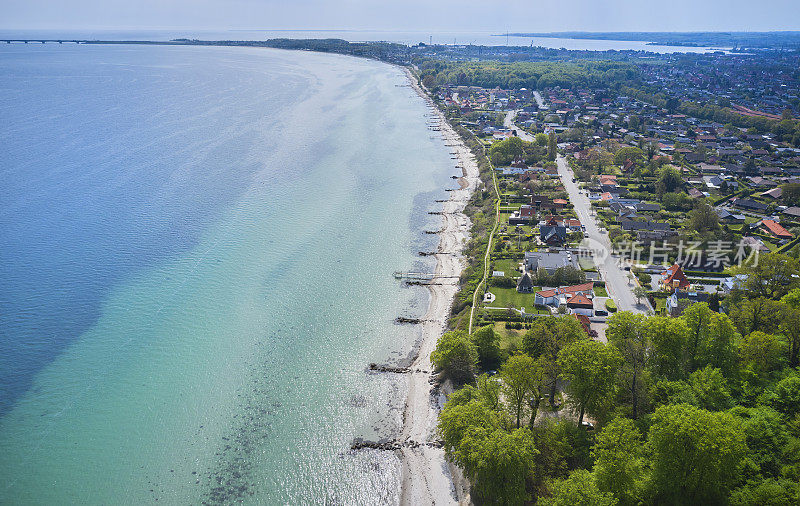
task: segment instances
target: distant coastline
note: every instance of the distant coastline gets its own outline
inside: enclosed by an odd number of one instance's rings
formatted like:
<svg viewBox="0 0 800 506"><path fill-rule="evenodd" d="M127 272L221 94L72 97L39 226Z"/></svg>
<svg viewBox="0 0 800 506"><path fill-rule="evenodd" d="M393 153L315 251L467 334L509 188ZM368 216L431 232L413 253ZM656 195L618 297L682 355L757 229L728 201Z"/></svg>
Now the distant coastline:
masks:
<svg viewBox="0 0 800 506"><path fill-rule="evenodd" d="M522 37L552 38L617 41L635 41L644 42L648 45L658 45L688 47L708 47L731 48L741 47L752 48L800 48L800 31L777 31L775 32L514 32L506 34L498 34L494 36L503 37L507 36Z"/></svg>

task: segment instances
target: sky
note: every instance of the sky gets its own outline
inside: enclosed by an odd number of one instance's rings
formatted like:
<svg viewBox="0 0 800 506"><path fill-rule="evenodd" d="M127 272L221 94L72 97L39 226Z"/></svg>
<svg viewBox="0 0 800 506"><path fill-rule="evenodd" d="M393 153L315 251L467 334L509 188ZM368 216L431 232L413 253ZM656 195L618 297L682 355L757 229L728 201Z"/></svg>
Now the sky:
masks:
<svg viewBox="0 0 800 506"><path fill-rule="evenodd" d="M660 0L481 0L168 0L0 0L0 29L74 29L78 30L163 29L220 30L240 29L289 30L324 29L338 30L455 31L533 32L572 31L747 31L800 30L800 0Z"/></svg>

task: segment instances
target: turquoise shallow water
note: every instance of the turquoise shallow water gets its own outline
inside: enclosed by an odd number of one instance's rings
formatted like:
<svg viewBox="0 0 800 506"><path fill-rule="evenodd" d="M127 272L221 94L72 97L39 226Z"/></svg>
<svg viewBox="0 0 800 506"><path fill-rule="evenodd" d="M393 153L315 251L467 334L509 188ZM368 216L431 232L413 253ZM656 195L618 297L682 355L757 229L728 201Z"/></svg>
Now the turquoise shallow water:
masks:
<svg viewBox="0 0 800 506"><path fill-rule="evenodd" d="M398 498L399 465L393 454L346 451L353 436L388 436L399 426L405 386L399 378L365 373L367 363L397 360L407 355L417 336L413 328L392 324L396 315L422 315L428 299L424 291L400 288L391 274L394 270L431 267L414 254L436 240L421 231L437 225L430 215L454 171L446 149L425 127L425 104L406 86L402 71L381 63L332 55L240 48L95 47L44 46L0 47L1 177L0 202L0 504L113 504L227 502L362 504L394 503Z"/></svg>

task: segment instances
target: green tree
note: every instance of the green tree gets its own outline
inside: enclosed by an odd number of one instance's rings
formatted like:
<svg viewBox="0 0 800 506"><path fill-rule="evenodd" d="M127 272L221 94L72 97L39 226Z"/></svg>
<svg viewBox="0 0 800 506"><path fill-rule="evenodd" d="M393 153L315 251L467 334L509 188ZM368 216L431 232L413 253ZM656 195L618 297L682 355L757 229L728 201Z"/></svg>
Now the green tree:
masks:
<svg viewBox="0 0 800 506"><path fill-rule="evenodd" d="M431 355L431 360L435 367L447 377L457 383L471 382L474 378L478 359L478 354L475 346L470 338L464 332L454 331L445 333L439 340L436 348Z"/></svg>
<svg viewBox="0 0 800 506"><path fill-rule="evenodd" d="M557 361L561 372L561 376L567 383L565 389L569 395L569 402L578 414L578 425L581 425L585 413L600 414L605 410L616 392L616 384L617 370L621 364L622 360L615 348L596 341L583 339L569 344L559 352Z"/></svg>
<svg viewBox="0 0 800 506"><path fill-rule="evenodd" d="M550 405L555 404L556 382L560 372L557 360L558 354L562 348L570 343L584 338L585 334L578 320L571 316L553 316L535 318L530 328L523 338L522 347L524 353L534 358L544 357L545 373L550 379Z"/></svg>
<svg viewBox="0 0 800 506"><path fill-rule="evenodd" d="M493 165L498 166L502 166L510 164L516 158L523 157L528 143L517 137L513 137L499 142L494 143L489 150L489 156Z"/></svg>
<svg viewBox="0 0 800 506"><path fill-rule="evenodd" d="M689 369L693 370L697 361L698 353L707 339L710 332L709 328L714 313L710 309L706 303L696 303L687 307L681 317L686 324L689 331L687 353L689 361Z"/></svg>
<svg viewBox="0 0 800 506"><path fill-rule="evenodd" d="M619 503L610 492L603 492L599 488L592 473L586 470L577 470L572 472L568 478L554 481L550 486L551 496L539 498L537 504L543 506L614 506Z"/></svg>
<svg viewBox="0 0 800 506"><path fill-rule="evenodd" d="M473 494L487 503L503 505L512 505L521 504L531 498L526 490L526 480L531 475L533 463L537 453L533 436L527 428L517 429L510 433L500 429L491 430L473 426L468 428L459 445L459 451L465 472L471 483Z"/></svg>
<svg viewBox="0 0 800 506"><path fill-rule="evenodd" d="M500 355L499 338L495 333L493 325L487 325L475 331L472 335L472 340L476 347L478 352L478 357L480 365L483 370L490 370L496 368L500 361Z"/></svg>
<svg viewBox="0 0 800 506"><path fill-rule="evenodd" d="M536 144L543 147L548 145L549 139L548 135L545 134L540 132L536 134L535 139Z"/></svg>
<svg viewBox="0 0 800 506"><path fill-rule="evenodd" d="M648 448L652 455L652 484L657 504L715 504L724 503L731 488L739 482L746 452L745 436L740 426L731 415L723 412L713 413L689 405L670 405L658 407L653 417L653 424L648 434Z"/></svg>
<svg viewBox="0 0 800 506"><path fill-rule="evenodd" d="M738 348L741 338L730 318L726 314L713 313L708 328L709 334L699 350L699 360L696 364L698 368L708 365L720 369L725 376L730 376L735 373L738 362Z"/></svg>
<svg viewBox="0 0 800 506"><path fill-rule="evenodd" d="M422 83L424 87L430 90L432 90L436 85L436 79L435 75L429 74L422 79Z"/></svg>
<svg viewBox="0 0 800 506"><path fill-rule="evenodd" d="M548 160L552 161L556 160L557 152L557 140L555 132L551 131L548 137L548 147L547 156Z"/></svg>
<svg viewBox="0 0 800 506"><path fill-rule="evenodd" d="M793 309L800 309L800 288L795 288L790 291L780 299L780 302L788 306Z"/></svg>
<svg viewBox="0 0 800 506"><path fill-rule="evenodd" d="M681 186L682 182L682 177L680 172L675 168L671 166L666 166L661 169L656 186L657 192L660 197L666 193L672 192Z"/></svg>
<svg viewBox="0 0 800 506"><path fill-rule="evenodd" d="M529 356L520 354L511 356L500 370L500 376L503 382L503 391L517 422L515 427L519 428L521 416L527 402L534 396L539 398L539 389L543 375L541 364Z"/></svg>
<svg viewBox="0 0 800 506"><path fill-rule="evenodd" d="M623 381L625 389L630 397L633 419L638 418L641 399L647 390L647 378L645 372L652 348L649 334L647 333L646 318L642 315L625 311L613 315L608 318L608 327L605 332L608 342L618 350L623 360L623 365L620 371L620 376Z"/></svg>
<svg viewBox="0 0 800 506"><path fill-rule="evenodd" d="M641 161L644 157L644 152L640 149L636 147L627 146L621 148L617 150L614 156L614 161L615 165L622 165L629 159L634 162Z"/></svg>
<svg viewBox="0 0 800 506"><path fill-rule="evenodd" d="M638 481L642 474L641 449L641 434L632 420L620 417L615 419L604 428L597 437L597 441L591 452L596 462L593 470L599 489L605 492L611 492L623 505L630 504L636 504Z"/></svg>
<svg viewBox="0 0 800 506"><path fill-rule="evenodd" d="M782 319L779 325L779 330L785 337L788 344L789 354L789 366L796 369L800 363L800 309L785 304L781 315ZM791 293L780 300L785 300Z"/></svg>
<svg viewBox="0 0 800 506"><path fill-rule="evenodd" d="M737 304L731 306L729 310L730 315L739 332L744 335L758 330L764 332L771 333L777 330L782 317L782 307L780 303L764 297L758 297L754 298L745 298Z"/></svg>
<svg viewBox="0 0 800 506"><path fill-rule="evenodd" d="M751 333L744 337L741 347L741 355L743 363L759 374L763 374L780 369L786 361L786 344L780 336L765 333L757 331Z"/></svg>
<svg viewBox="0 0 800 506"><path fill-rule="evenodd" d="M720 228L719 216L711 206L704 200L698 198L694 207L690 213L687 228L696 232L702 235L718 231Z"/></svg>
<svg viewBox="0 0 800 506"><path fill-rule="evenodd" d="M651 370L656 374L671 380L676 380L683 377L686 369L687 353L687 347L689 335L689 330L683 318L677 318L654 316L645 321L645 332L651 339L653 351L650 363Z"/></svg>
<svg viewBox="0 0 800 506"><path fill-rule="evenodd" d="M789 434L780 414L773 409L762 406L751 408L738 406L731 410L731 414L739 420L745 433L748 450L747 459L752 463L752 467L757 468L762 476L780 477L784 458L784 453L789 441Z"/></svg>
<svg viewBox="0 0 800 506"><path fill-rule="evenodd" d="M784 203L789 206L795 206L800 205L800 183L787 183L782 186L782 191L781 198Z"/></svg>
<svg viewBox="0 0 800 506"><path fill-rule="evenodd" d="M489 430L493 430L501 426L502 419L499 413L491 409L476 398L464 404L457 404L448 400L439 416L438 431L442 438L444 450L448 458L459 466L464 467L463 456L460 452L460 444L468 428L480 427Z"/></svg>
<svg viewBox="0 0 800 506"><path fill-rule="evenodd" d="M732 269L735 274L744 274L746 278L743 283L744 289L752 294L770 299L779 299L800 285L800 278L794 277L800 269L800 265L797 260L786 255L775 253L759 255L758 261L755 265L745 264Z"/></svg>
<svg viewBox="0 0 800 506"><path fill-rule="evenodd" d="M775 396L773 403L776 409L788 417L793 417L800 414L800 376L794 374L783 379L775 386Z"/></svg>
<svg viewBox="0 0 800 506"><path fill-rule="evenodd" d="M637 304L641 303L641 299L646 298L648 294L648 290L645 287L641 286L636 286L633 291L634 296L636 297L637 303Z"/></svg>
<svg viewBox="0 0 800 506"><path fill-rule="evenodd" d="M753 481L740 488L733 491L730 497L730 504L733 506L796 506L800 501L800 486L791 480L779 479L770 479L759 481Z"/></svg>
<svg viewBox="0 0 800 506"><path fill-rule="evenodd" d="M733 399L728 388L727 383L720 370L707 365L705 368L696 371L690 375L689 382L696 399L697 405L704 409L712 411L719 411L727 409L733 406Z"/></svg>

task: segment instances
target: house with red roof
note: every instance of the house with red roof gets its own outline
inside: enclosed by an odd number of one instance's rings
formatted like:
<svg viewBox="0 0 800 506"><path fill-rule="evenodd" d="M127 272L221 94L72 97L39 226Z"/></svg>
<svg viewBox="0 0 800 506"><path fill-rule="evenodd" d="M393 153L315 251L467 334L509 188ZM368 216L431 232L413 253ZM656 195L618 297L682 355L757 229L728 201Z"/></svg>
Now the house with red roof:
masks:
<svg viewBox="0 0 800 506"><path fill-rule="evenodd" d="M599 183L602 185L618 186L616 175L600 175L599 178Z"/></svg>
<svg viewBox="0 0 800 506"><path fill-rule="evenodd" d="M580 220L572 218L565 218L553 215L549 215L544 217L543 221L539 224L563 226L567 228L571 231L579 231L583 230Z"/></svg>
<svg viewBox="0 0 800 506"><path fill-rule="evenodd" d="M682 269L678 264L675 264L660 274L663 278L661 283L664 288L668 290L679 289L688 289L690 285L689 281Z"/></svg>
<svg viewBox="0 0 800 506"><path fill-rule="evenodd" d="M776 222L768 219L761 220L761 226L770 234L775 237L779 239L792 239L793 235L786 230L786 229Z"/></svg>
<svg viewBox="0 0 800 506"><path fill-rule="evenodd" d="M594 281L583 283L582 284L555 288L535 292L535 305L547 305L556 307L562 304L566 304L569 300L580 294L588 298L593 297L593 287Z"/></svg>
<svg viewBox="0 0 800 506"><path fill-rule="evenodd" d="M630 159L626 159L625 163L622 165L621 170L626 173L629 172L634 169L635 165L635 163Z"/></svg>
<svg viewBox="0 0 800 506"><path fill-rule="evenodd" d="M593 312L594 306L592 300L587 297L584 293L578 292L567 299L566 304L571 313L589 316L593 316Z"/></svg>

